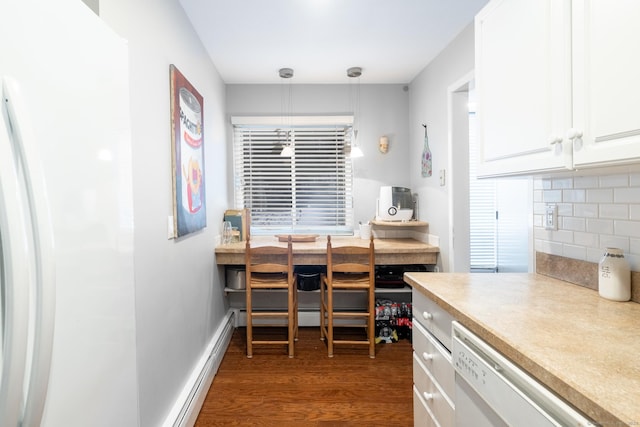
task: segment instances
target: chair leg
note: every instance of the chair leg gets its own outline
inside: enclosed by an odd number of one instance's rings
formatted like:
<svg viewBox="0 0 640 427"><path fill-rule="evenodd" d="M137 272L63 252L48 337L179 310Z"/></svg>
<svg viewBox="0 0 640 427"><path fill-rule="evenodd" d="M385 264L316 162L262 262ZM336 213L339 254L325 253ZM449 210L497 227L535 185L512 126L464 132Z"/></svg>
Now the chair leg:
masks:
<svg viewBox="0 0 640 427"><path fill-rule="evenodd" d="M246 321L247 325L246 327L247 349L247 358L252 358L252 343L253 339L252 328L252 299L251 290L250 286L246 286Z"/></svg>
<svg viewBox="0 0 640 427"><path fill-rule="evenodd" d="M368 331L367 331L369 343L369 358L375 358L375 302L374 304L375 296L374 289L370 288L368 294Z"/></svg>
<svg viewBox="0 0 640 427"><path fill-rule="evenodd" d="M298 314L298 296L297 287L294 287L294 305L293 310L294 332L294 341L298 340L299 321Z"/></svg>
<svg viewBox="0 0 640 427"><path fill-rule="evenodd" d="M295 307L294 306L295 295L294 294L295 291L290 283L288 290L288 315L287 319L288 327L288 349L289 357L292 358L294 357L294 348L295 328L296 328L294 316L295 316L294 311Z"/></svg>
<svg viewBox="0 0 640 427"><path fill-rule="evenodd" d="M321 276L320 281L320 303L319 307L320 311L320 339L324 341L324 332L323 328L325 323L324 318L324 278L325 277Z"/></svg>
<svg viewBox="0 0 640 427"><path fill-rule="evenodd" d="M327 335L328 357L333 357L334 334L333 323L334 319L333 314L334 314L333 301L333 289L331 285L327 285L327 310L328 316Z"/></svg>

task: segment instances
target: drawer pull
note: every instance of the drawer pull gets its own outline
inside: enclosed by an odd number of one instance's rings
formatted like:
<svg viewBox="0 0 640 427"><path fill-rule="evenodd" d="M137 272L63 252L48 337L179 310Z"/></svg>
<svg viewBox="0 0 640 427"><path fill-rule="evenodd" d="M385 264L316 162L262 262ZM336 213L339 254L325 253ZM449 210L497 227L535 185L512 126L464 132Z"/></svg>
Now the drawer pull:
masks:
<svg viewBox="0 0 640 427"><path fill-rule="evenodd" d="M425 352L423 352L422 355L423 360L428 361L433 359L433 355Z"/></svg>
<svg viewBox="0 0 640 427"><path fill-rule="evenodd" d="M433 315L430 313L425 311L425 312L422 313L422 315L425 320L429 320L433 319Z"/></svg>
<svg viewBox="0 0 640 427"><path fill-rule="evenodd" d="M434 395L431 393L423 392L423 396L426 401L434 400L433 399Z"/></svg>

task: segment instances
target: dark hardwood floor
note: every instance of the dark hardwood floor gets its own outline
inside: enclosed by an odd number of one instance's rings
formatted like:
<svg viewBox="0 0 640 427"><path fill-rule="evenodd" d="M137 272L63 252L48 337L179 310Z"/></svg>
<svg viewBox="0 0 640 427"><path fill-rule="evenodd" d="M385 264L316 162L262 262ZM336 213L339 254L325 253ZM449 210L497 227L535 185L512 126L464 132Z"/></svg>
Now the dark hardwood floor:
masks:
<svg viewBox="0 0 640 427"><path fill-rule="evenodd" d="M246 359L245 328L237 328L231 342L212 384L195 425L200 426L392 426L396 427L413 426L412 381L412 353L410 340L376 345L376 359L369 359L366 346L336 347L334 358L328 358L325 343L319 340L319 328L300 328L295 358L288 359L285 346L255 347L253 359Z"/></svg>

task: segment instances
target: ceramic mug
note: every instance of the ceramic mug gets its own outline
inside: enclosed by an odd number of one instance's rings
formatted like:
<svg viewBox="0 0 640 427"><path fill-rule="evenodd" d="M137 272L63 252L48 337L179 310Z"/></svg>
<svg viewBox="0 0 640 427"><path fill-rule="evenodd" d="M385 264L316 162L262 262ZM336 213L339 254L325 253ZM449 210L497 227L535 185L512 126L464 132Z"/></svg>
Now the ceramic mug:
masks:
<svg viewBox="0 0 640 427"><path fill-rule="evenodd" d="M369 224L360 224L360 235L361 239L369 240L371 237L371 225Z"/></svg>

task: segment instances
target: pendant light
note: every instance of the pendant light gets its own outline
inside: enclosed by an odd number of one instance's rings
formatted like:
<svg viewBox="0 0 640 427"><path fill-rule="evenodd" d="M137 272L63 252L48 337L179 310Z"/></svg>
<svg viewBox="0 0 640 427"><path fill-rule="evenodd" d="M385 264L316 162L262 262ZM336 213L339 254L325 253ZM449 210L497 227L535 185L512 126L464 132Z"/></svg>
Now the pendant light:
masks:
<svg viewBox="0 0 640 427"><path fill-rule="evenodd" d="M285 97L285 85L282 83L281 90L281 109L282 113L283 129L277 130L279 140L281 132L284 136L284 142L285 144L280 154L282 157L293 157L293 152L291 136L291 124L292 102L292 96L291 79L293 76L293 69L289 68L281 68L279 71L279 76L284 80L289 78L289 83L287 88L288 96ZM288 102L286 102L284 98L288 98Z"/></svg>
<svg viewBox="0 0 640 427"><path fill-rule="evenodd" d="M359 109L360 111L360 77L362 73L362 67L352 67L347 70L347 76L350 78L357 78L355 101L353 111L354 109L354 120L350 151L349 152L349 157L354 158L361 157L364 155L361 149L358 145L358 128L360 124ZM350 86L350 99L352 90Z"/></svg>

